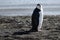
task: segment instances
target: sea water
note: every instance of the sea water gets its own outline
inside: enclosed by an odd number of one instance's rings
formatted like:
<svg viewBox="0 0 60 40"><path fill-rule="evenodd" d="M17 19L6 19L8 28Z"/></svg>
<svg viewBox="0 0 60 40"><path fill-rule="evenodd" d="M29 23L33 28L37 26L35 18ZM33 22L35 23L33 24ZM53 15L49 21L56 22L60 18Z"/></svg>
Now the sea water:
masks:
<svg viewBox="0 0 60 40"><path fill-rule="evenodd" d="M19 5L0 5L0 15L3 16L31 16L35 7L36 7L36 4L23 4ZM43 11L44 15L60 15L60 5L58 4L44 4L42 5L43 7Z"/></svg>

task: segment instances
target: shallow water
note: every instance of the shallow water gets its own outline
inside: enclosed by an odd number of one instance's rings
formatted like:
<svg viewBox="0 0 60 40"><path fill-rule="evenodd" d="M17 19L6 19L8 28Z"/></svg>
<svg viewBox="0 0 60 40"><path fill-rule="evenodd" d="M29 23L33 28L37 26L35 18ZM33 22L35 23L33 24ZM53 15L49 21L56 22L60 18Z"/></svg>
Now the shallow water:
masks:
<svg viewBox="0 0 60 40"><path fill-rule="evenodd" d="M24 4L26 5L1 5L0 8L0 15L9 16L21 16L19 15L25 16L26 15L31 16L35 7L36 7L36 4L28 4L30 5ZM59 5L53 4L48 4L50 5L46 4L43 4L43 7L44 15L60 15L60 5L58 4Z"/></svg>

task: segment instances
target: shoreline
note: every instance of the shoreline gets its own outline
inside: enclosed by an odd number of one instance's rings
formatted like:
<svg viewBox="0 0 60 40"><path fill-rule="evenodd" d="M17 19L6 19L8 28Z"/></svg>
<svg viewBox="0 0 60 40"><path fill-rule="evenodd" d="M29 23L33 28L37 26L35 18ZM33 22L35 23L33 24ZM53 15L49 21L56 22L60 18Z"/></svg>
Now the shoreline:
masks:
<svg viewBox="0 0 60 40"><path fill-rule="evenodd" d="M30 15L17 15L15 16L8 16L9 17L13 17L24 16L32 16ZM46 16L60 16L60 15L43 15ZM0 15L1 16L3 16L4 18L4 15ZM5 17L8 17L6 16L6 14Z"/></svg>

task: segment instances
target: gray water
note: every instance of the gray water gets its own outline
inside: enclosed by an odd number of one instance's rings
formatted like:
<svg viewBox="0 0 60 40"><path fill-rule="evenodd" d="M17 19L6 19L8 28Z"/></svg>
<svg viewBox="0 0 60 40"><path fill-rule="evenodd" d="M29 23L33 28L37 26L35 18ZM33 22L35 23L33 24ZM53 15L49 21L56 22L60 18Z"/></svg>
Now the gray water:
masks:
<svg viewBox="0 0 60 40"><path fill-rule="evenodd" d="M30 16L31 16L35 7L36 7L36 4L27 4L29 5L26 4L24 5L0 5L0 15L5 16L27 16L25 15ZM43 6L43 11L44 15L60 15L60 4L45 4L41 5Z"/></svg>

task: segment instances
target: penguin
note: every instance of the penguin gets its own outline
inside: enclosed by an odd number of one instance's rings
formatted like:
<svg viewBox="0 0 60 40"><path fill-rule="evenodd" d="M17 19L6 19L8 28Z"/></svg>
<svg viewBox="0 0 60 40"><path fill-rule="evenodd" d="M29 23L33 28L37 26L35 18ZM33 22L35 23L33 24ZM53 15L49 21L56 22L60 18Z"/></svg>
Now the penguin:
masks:
<svg viewBox="0 0 60 40"><path fill-rule="evenodd" d="M37 5L33 12L31 20L32 20L32 27L30 31L33 32L41 31L41 29L43 21L43 12L42 5L38 4Z"/></svg>

